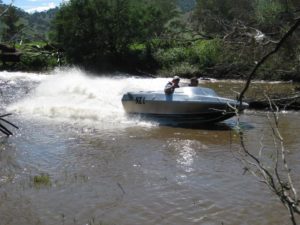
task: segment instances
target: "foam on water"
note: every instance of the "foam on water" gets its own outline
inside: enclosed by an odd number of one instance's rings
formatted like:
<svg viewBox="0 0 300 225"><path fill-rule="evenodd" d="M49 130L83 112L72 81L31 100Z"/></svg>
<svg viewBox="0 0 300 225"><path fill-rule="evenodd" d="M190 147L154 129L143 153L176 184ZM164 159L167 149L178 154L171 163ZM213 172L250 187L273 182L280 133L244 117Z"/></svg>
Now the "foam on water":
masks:
<svg viewBox="0 0 300 225"><path fill-rule="evenodd" d="M45 75L17 73L10 76L16 79L31 79L35 81L40 78L40 84L23 99L8 106L8 111L35 117L45 117L57 120L80 121L104 123L128 123L129 121L123 109L121 101L122 96L126 91L147 90L161 90L164 86L167 80L163 78L156 79L150 78L138 78L125 76L121 74L118 76L104 76L98 77L90 75L81 70L73 68L66 70L58 70L49 75Z"/></svg>
<svg viewBox="0 0 300 225"><path fill-rule="evenodd" d="M0 72L0 81L7 81L12 82L16 80L34 81L40 81L46 78L48 76L45 74L32 73L18 72L11 72L4 71Z"/></svg>

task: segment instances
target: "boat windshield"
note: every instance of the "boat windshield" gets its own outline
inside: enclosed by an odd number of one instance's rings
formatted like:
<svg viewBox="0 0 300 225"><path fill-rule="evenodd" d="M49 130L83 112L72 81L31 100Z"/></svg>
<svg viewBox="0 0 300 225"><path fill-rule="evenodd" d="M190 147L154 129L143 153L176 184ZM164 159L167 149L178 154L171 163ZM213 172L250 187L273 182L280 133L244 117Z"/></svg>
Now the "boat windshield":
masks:
<svg viewBox="0 0 300 225"><path fill-rule="evenodd" d="M190 96L193 95L197 95L214 96L218 96L215 91L209 88L197 87L184 87L176 89L177 94L178 93L182 93Z"/></svg>

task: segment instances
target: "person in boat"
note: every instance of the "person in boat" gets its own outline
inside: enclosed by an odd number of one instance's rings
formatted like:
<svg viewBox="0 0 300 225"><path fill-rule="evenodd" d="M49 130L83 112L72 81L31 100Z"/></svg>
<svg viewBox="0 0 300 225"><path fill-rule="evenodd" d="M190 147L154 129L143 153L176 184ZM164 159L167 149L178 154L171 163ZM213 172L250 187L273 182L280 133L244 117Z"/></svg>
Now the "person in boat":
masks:
<svg viewBox="0 0 300 225"><path fill-rule="evenodd" d="M164 89L165 94L170 95L174 93L175 88L179 88L179 86L180 78L178 76L174 76L171 82L170 80L166 85Z"/></svg>
<svg viewBox="0 0 300 225"><path fill-rule="evenodd" d="M198 79L196 78L198 77L194 77L190 79L190 84L187 86L193 87L197 87L199 83Z"/></svg>

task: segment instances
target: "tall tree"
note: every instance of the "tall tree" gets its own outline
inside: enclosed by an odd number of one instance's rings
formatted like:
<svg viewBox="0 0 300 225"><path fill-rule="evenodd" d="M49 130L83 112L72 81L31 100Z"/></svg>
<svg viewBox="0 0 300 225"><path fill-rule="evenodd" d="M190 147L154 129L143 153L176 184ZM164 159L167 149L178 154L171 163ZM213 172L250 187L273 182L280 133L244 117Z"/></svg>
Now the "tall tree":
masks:
<svg viewBox="0 0 300 225"><path fill-rule="evenodd" d="M71 62L84 65L93 64L100 64L103 59L109 59L115 61L127 52L129 45L135 42L143 41L163 32L165 23L173 16L174 8L172 4L173 0L168 2L155 0L144 0L140 1L134 0L70 0L69 2L62 5L53 24L53 40L62 45L66 51L67 56Z"/></svg>
<svg viewBox="0 0 300 225"><path fill-rule="evenodd" d="M3 33L2 35L3 41L12 41L15 36L20 30L22 28L22 24L18 24L19 18L19 17L16 12L16 9L13 7L9 7L7 11L3 17L1 19L5 26L4 27L2 31Z"/></svg>
<svg viewBox="0 0 300 225"><path fill-rule="evenodd" d="M246 0L197 0L197 4L193 16L194 26L199 30L206 33L219 35L223 33L230 27L232 22L237 20L244 21L251 21L252 19L253 5L252 1Z"/></svg>

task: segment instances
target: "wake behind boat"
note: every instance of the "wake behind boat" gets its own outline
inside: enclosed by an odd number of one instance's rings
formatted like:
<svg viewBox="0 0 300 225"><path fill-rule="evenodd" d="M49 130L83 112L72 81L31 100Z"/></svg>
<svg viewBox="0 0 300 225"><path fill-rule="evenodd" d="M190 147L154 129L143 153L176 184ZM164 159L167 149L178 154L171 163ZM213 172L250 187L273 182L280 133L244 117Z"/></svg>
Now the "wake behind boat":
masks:
<svg viewBox="0 0 300 225"><path fill-rule="evenodd" d="M137 114L147 116L154 118L170 119L182 122L190 122L213 123L219 122L230 118L236 115L236 108L242 111L248 107L247 103L240 104L238 101L218 96L213 89L199 87L183 87L175 89L174 93L170 95L166 95L163 91L150 91L128 92L122 96L122 103L125 111L130 114Z"/></svg>

